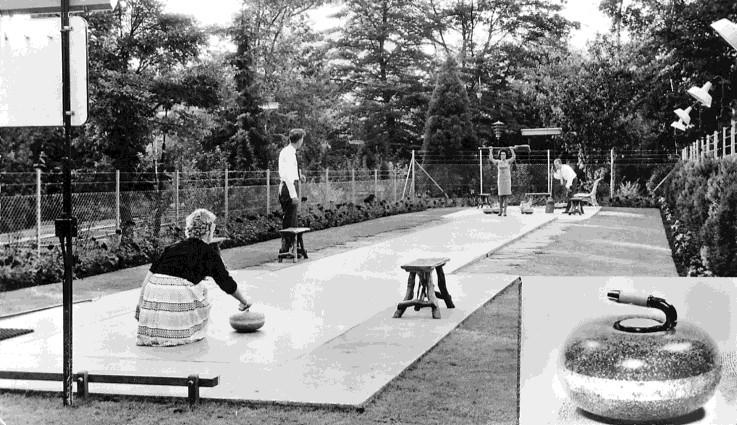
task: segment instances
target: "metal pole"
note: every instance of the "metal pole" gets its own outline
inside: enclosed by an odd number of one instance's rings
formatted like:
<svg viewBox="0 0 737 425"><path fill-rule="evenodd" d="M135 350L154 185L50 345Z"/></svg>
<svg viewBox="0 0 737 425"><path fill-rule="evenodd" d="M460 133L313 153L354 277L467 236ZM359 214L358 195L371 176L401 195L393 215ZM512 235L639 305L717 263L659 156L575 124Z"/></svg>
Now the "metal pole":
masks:
<svg viewBox="0 0 737 425"><path fill-rule="evenodd" d="M479 177L480 175L479 184L479 194L483 194L483 153L482 148L479 148L478 153L479 151Z"/></svg>
<svg viewBox="0 0 737 425"><path fill-rule="evenodd" d="M179 170L175 170L175 207L176 221L177 225L179 224L180 214L180 195L179 191L180 179L180 175Z"/></svg>
<svg viewBox="0 0 737 425"><path fill-rule="evenodd" d="M266 173L266 212L267 216L270 215L270 202L271 198L270 183L270 169L267 168Z"/></svg>
<svg viewBox="0 0 737 425"><path fill-rule="evenodd" d="M351 168L351 185L352 203L355 204L356 202L355 182L355 169Z"/></svg>
<svg viewBox="0 0 737 425"><path fill-rule="evenodd" d="M610 199L613 198L614 192L615 177L614 172L614 148L612 148L610 154Z"/></svg>
<svg viewBox="0 0 737 425"><path fill-rule="evenodd" d="M411 197L415 199L415 176L416 178L415 169L415 150L412 150L411 165L412 182L411 183Z"/></svg>
<svg viewBox="0 0 737 425"><path fill-rule="evenodd" d="M378 201L378 171L376 168L374 171L374 195L377 201Z"/></svg>
<svg viewBox="0 0 737 425"><path fill-rule="evenodd" d="M121 225L120 210L120 171L116 169L115 178L115 182L116 204L116 230L120 229Z"/></svg>
<svg viewBox="0 0 737 425"><path fill-rule="evenodd" d="M71 118L70 67L69 6L70 0L61 0L61 40L62 72L62 104L65 144L65 156L63 160L63 208L62 219L57 227L57 234L63 247L65 244L67 249L63 250L64 264L63 299L63 405L68 406L73 405L72 380L73 359L72 334L72 274L74 261L72 240L76 233L76 220L72 215L71 176Z"/></svg>
<svg viewBox="0 0 737 425"><path fill-rule="evenodd" d="M41 232L42 217L41 216L41 171L38 167L36 170L36 209L37 221L36 234L37 256L40 261L41 254L40 250Z"/></svg>
<svg viewBox="0 0 737 425"><path fill-rule="evenodd" d="M548 180L548 194L550 194L550 196L553 196L553 182L550 178L550 149L548 149L548 166L547 170Z"/></svg>
<svg viewBox="0 0 737 425"><path fill-rule="evenodd" d="M229 205L228 201L229 195L229 189L228 185L229 183L228 176L229 172L227 167L225 168L224 183L224 218L225 226L227 229L228 219L228 215Z"/></svg>
<svg viewBox="0 0 737 425"><path fill-rule="evenodd" d="M327 166L325 169L325 204L323 205L327 206L328 204L329 181L329 169Z"/></svg>

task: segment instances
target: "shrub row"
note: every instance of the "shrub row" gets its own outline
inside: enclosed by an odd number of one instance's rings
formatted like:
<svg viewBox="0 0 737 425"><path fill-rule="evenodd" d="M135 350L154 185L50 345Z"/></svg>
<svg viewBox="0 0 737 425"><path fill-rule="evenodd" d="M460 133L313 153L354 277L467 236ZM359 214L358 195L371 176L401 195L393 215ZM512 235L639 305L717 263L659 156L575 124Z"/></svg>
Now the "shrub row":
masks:
<svg viewBox="0 0 737 425"><path fill-rule="evenodd" d="M150 263L164 246L184 238L184 230L178 226L164 226L155 232L151 223L144 222L138 225L122 238L96 239L92 237L75 239L75 262L74 271L75 279ZM300 212L300 224L318 230L393 215L424 210L428 208L459 206L470 200L417 198L390 202L366 202L356 205L351 203L323 205L309 205ZM34 248L12 246L4 247L0 253L0 291L4 291L58 282L63 279L62 255L58 244L42 247L40 257ZM218 226L219 236L226 236L230 239L223 242L222 247L226 248L245 245L279 237L278 231L281 227L281 212L268 215L238 215L229 217L228 229Z"/></svg>
<svg viewBox="0 0 737 425"><path fill-rule="evenodd" d="M684 162L677 164L672 176L665 185L663 205L667 206L667 211L673 224L677 226L678 232L689 246L684 254L699 260L689 260L689 266L700 263L706 273L718 276L737 276L737 160L730 158L721 159L708 159L698 162Z"/></svg>
<svg viewBox="0 0 737 425"><path fill-rule="evenodd" d="M713 273L704 266L700 254L697 239L694 235L675 215L663 196L657 200L660 206L661 216L665 226L666 233L670 246L675 265L680 276L713 276Z"/></svg>

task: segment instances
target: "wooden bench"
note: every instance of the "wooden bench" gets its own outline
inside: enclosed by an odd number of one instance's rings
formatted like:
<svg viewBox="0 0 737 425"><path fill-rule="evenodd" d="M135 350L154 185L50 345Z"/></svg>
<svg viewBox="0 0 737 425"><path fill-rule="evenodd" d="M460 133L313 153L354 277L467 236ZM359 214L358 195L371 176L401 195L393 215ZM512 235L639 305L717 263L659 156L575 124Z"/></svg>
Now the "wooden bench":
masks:
<svg viewBox="0 0 737 425"><path fill-rule="evenodd" d="M598 185L602 178L597 178L594 182L592 186L592 190L588 193L584 192L577 193L573 195L570 199L571 203L571 207L568 214L583 214L583 202L587 202L594 206L598 206L598 203L596 199L596 196Z"/></svg>
<svg viewBox="0 0 737 425"><path fill-rule="evenodd" d="M130 375L92 374L84 371L72 375L72 379L76 382L78 397L85 398L89 393L89 383L125 384L142 385L181 386L188 386L188 398L191 405L199 402L199 387L216 387L219 383L219 376L207 377L201 377L195 374L184 377L173 377ZM0 379L21 380L63 381L63 373L57 373L19 371L0 371Z"/></svg>
<svg viewBox="0 0 737 425"><path fill-rule="evenodd" d="M447 291L445 277L442 268L449 260L448 258L428 258L424 259L417 259L400 267L409 273L409 276L404 300L400 302L393 316L395 318L401 318L406 308L413 306L416 312L422 308L429 307L432 309L432 317L435 319L441 319L437 298L444 299L447 308L455 308L451 296ZM438 292L435 291L435 287L432 275L432 270L436 271L438 282ZM415 283L415 278L419 274L419 283L417 286L417 296L414 295Z"/></svg>
<svg viewBox="0 0 737 425"><path fill-rule="evenodd" d="M582 192L574 194L571 198L571 200L576 199L582 202L587 202L594 206L598 206L598 203L596 199L596 195L599 182L603 180L602 178L597 178L594 182L592 186L592 190L589 192Z"/></svg>
<svg viewBox="0 0 737 425"><path fill-rule="evenodd" d="M308 258L304 245L302 235L312 230L310 228L302 227L289 227L278 231L283 235L288 234L292 236L292 246L290 247L290 251L278 254L278 262L282 263L282 259L292 256L293 262L296 262L299 257L306 259Z"/></svg>

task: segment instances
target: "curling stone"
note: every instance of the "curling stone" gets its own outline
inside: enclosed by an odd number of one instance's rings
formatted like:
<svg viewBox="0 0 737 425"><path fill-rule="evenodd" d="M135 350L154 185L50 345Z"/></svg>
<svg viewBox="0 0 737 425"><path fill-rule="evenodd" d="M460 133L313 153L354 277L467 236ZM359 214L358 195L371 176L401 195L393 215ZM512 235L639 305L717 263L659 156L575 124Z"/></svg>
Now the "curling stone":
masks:
<svg viewBox="0 0 737 425"><path fill-rule="evenodd" d="M565 343L559 365L559 375L572 402L582 409L605 418L630 421L655 421L683 416L699 408L711 398L720 380L721 370L718 349L709 335L700 328L685 322L677 323L677 313L674 307L661 298L623 293L617 290L608 292L608 298L613 301L658 309L665 313L665 321L646 315L611 316L585 323L572 332Z"/></svg>
<svg viewBox="0 0 737 425"><path fill-rule="evenodd" d="M262 327L265 323L265 315L260 312L252 312L247 310L231 315L229 321L231 326L238 332L253 332Z"/></svg>
<svg viewBox="0 0 737 425"><path fill-rule="evenodd" d="M522 214L531 214L533 213L533 209L531 203L532 202L521 202L520 205L520 210Z"/></svg>

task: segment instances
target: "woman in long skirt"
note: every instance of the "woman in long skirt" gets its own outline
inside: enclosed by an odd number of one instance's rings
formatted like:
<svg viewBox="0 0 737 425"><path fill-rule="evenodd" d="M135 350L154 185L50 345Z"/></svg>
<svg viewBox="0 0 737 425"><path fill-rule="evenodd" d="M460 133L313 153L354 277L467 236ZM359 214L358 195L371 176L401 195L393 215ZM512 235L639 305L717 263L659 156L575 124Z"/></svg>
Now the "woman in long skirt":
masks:
<svg viewBox="0 0 737 425"><path fill-rule="evenodd" d="M231 295L240 302L239 309L244 310L251 306L227 270L217 249L211 245L215 227L215 215L208 210L198 209L186 218L185 240L166 247L158 260L153 263L143 283L135 316L138 322L137 335L137 345L154 346L172 346L185 344L204 339L211 306L208 300L206 286L199 283L207 276L212 277L221 290Z"/></svg>
<svg viewBox="0 0 737 425"><path fill-rule="evenodd" d="M498 215L501 216L506 216L507 204L507 199L510 194L511 196L511 165L516 158L515 152L513 148L510 148L511 158L507 159L506 151L501 149L499 159L495 159L493 156L493 149L490 150L489 159L498 168L498 176L497 180L498 184L498 192L500 209Z"/></svg>

